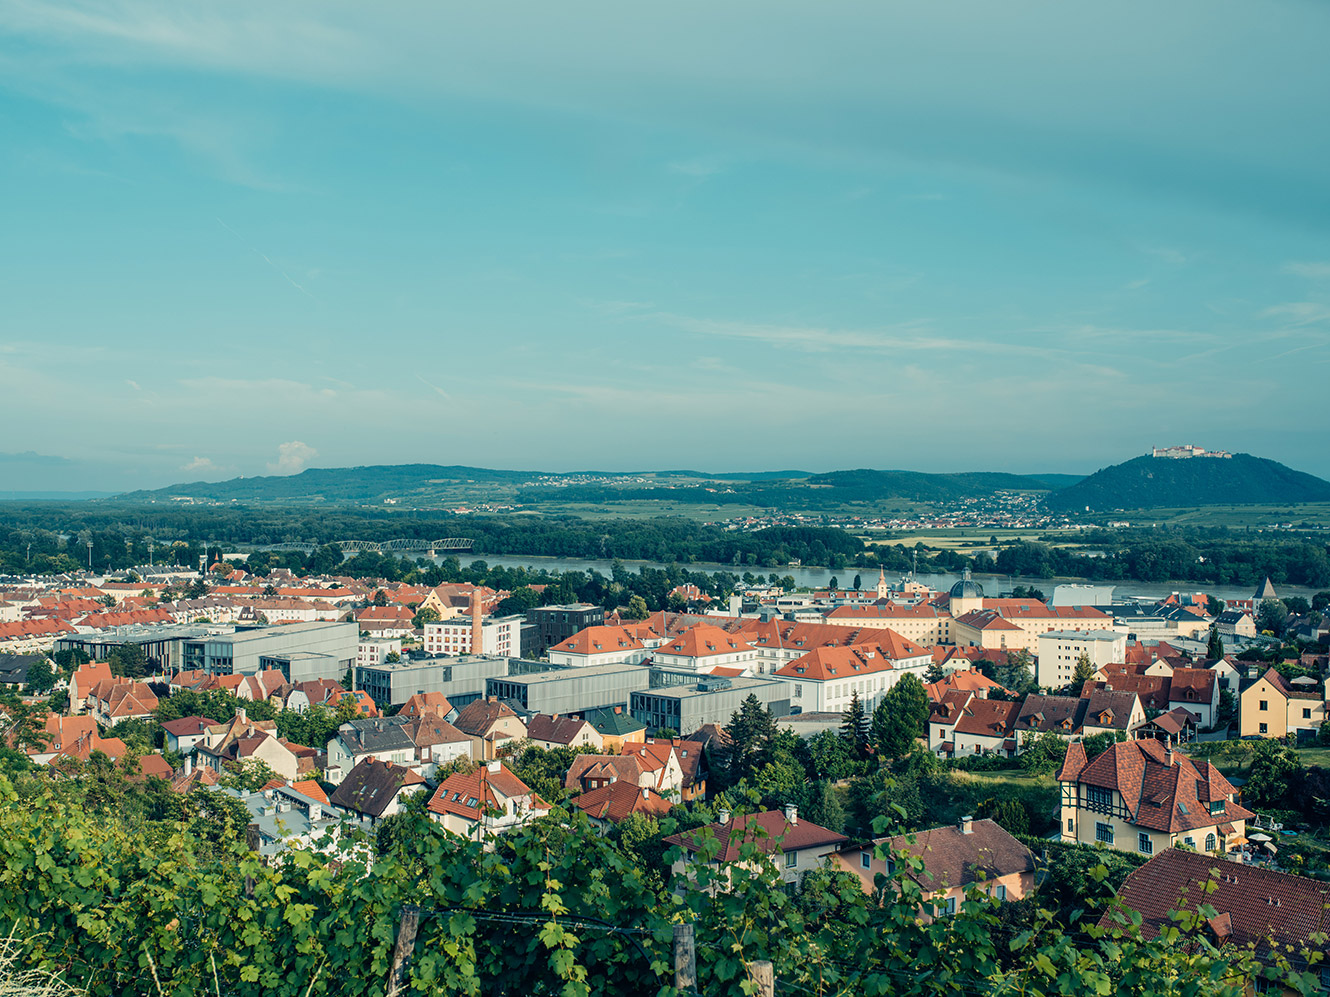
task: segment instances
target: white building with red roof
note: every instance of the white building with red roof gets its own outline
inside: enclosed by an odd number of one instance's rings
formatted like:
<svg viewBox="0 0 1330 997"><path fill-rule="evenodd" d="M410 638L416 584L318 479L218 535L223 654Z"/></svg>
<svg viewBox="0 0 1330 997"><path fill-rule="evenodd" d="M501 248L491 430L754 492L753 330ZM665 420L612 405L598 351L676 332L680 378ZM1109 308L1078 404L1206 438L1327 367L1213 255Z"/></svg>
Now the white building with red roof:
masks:
<svg viewBox="0 0 1330 997"><path fill-rule="evenodd" d="M584 629L550 648L548 654L551 664L567 667L587 667L620 663L638 664L650 656L650 648L662 643L659 638L645 641L626 626L592 626Z"/></svg>
<svg viewBox="0 0 1330 997"><path fill-rule="evenodd" d="M681 669L709 673L719 666L739 670L738 674L751 675L757 671L758 651L741 636L728 633L719 627L708 624L699 624L677 637L657 647L652 654L652 663L659 667Z"/></svg>
<svg viewBox="0 0 1330 997"><path fill-rule="evenodd" d="M843 646L825 646L815 648L778 669L775 674L790 687L790 706L805 712L842 712L856 695L865 709L871 711L891 687L906 674L914 674L922 680L932 660L932 652L890 631L878 629L873 642Z"/></svg>
<svg viewBox="0 0 1330 997"><path fill-rule="evenodd" d="M521 826L549 813L551 806L499 761L492 761L471 772L452 774L440 784L427 805L430 816L453 833L476 840L484 840L510 829Z"/></svg>

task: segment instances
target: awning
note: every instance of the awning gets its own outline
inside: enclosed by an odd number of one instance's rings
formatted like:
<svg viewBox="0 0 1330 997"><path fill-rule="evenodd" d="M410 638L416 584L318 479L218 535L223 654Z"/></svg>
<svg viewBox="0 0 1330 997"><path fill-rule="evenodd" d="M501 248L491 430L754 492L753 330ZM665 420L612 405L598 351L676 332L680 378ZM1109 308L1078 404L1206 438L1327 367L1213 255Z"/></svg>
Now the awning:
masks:
<svg viewBox="0 0 1330 997"><path fill-rule="evenodd" d="M1234 834L1235 829L1234 825L1230 823L1227 823L1220 825L1219 830L1226 835Z"/></svg>

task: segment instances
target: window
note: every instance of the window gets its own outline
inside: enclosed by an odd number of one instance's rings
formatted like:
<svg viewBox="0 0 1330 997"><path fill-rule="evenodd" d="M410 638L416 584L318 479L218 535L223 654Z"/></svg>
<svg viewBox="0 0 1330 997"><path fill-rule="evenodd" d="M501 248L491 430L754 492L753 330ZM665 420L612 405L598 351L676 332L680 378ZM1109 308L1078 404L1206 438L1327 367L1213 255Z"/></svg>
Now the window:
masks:
<svg viewBox="0 0 1330 997"><path fill-rule="evenodd" d="M1007 897L1005 884L998 884L994 887L993 896L1000 901L1005 901Z"/></svg>
<svg viewBox="0 0 1330 997"><path fill-rule="evenodd" d="M791 851L785 853L784 864L786 869L791 869L796 867L797 863L797 852Z"/></svg>
<svg viewBox="0 0 1330 997"><path fill-rule="evenodd" d="M1268 708L1268 700L1260 700L1259 703L1259 707L1258 707L1260 711L1266 711Z"/></svg>
<svg viewBox="0 0 1330 997"><path fill-rule="evenodd" d="M1183 843L1190 848L1195 849L1195 838L1191 836L1187 836L1183 839Z"/></svg>
<svg viewBox="0 0 1330 997"><path fill-rule="evenodd" d="M956 911L956 896L950 896L945 899L943 906L943 912L947 915L954 915Z"/></svg>
<svg viewBox="0 0 1330 997"><path fill-rule="evenodd" d="M1268 724L1263 722L1259 724L1258 732L1262 734L1268 733Z"/></svg>
<svg viewBox="0 0 1330 997"><path fill-rule="evenodd" d="M1101 822L1096 822L1096 841L1102 843L1112 845L1114 841L1114 830L1111 824Z"/></svg>
<svg viewBox="0 0 1330 997"><path fill-rule="evenodd" d="M1069 818L1067 822L1067 832L1074 832L1074 819Z"/></svg>
<svg viewBox="0 0 1330 997"><path fill-rule="evenodd" d="M861 852L861 867L866 870L871 868L871 852L865 850Z"/></svg>
<svg viewBox="0 0 1330 997"><path fill-rule="evenodd" d="M1312 714L1311 708L1304 708L1302 712L1303 719L1310 719Z"/></svg>
<svg viewBox="0 0 1330 997"><path fill-rule="evenodd" d="M1217 845L1216 836L1212 832L1206 835L1205 844L1205 852L1215 852Z"/></svg>
<svg viewBox="0 0 1330 997"><path fill-rule="evenodd" d="M1112 791L1104 787L1092 786L1086 786L1086 806L1092 810L1106 811L1110 808L1112 800Z"/></svg>
<svg viewBox="0 0 1330 997"><path fill-rule="evenodd" d="M1149 834L1142 832L1138 834L1138 851L1142 854L1152 854L1153 848L1153 844Z"/></svg>

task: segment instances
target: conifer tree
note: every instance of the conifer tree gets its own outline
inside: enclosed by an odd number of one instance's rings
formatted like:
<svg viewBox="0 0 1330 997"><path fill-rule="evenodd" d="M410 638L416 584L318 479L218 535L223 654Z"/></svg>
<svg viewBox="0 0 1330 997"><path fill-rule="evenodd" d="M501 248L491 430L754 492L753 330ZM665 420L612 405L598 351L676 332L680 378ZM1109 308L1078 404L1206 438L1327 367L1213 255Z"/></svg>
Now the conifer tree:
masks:
<svg viewBox="0 0 1330 997"><path fill-rule="evenodd" d="M860 759L867 757L868 747L869 721L865 711L856 691L852 693L851 701L842 714L841 736L855 758Z"/></svg>

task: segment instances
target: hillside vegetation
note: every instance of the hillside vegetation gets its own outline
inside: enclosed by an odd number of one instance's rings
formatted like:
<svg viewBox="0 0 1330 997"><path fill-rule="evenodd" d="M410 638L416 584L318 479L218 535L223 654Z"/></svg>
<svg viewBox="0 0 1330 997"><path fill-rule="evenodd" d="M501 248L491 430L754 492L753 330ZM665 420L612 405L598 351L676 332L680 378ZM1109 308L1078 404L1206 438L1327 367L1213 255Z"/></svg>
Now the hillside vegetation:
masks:
<svg viewBox="0 0 1330 997"><path fill-rule="evenodd" d="M1237 453L1230 459L1201 458L1173 459L1144 456L1099 470L1076 484L1047 495L1043 505L1053 511L1105 510L1116 509L1126 510L1234 504L1264 504L1330 501L1330 482L1290 468L1275 461Z"/></svg>

